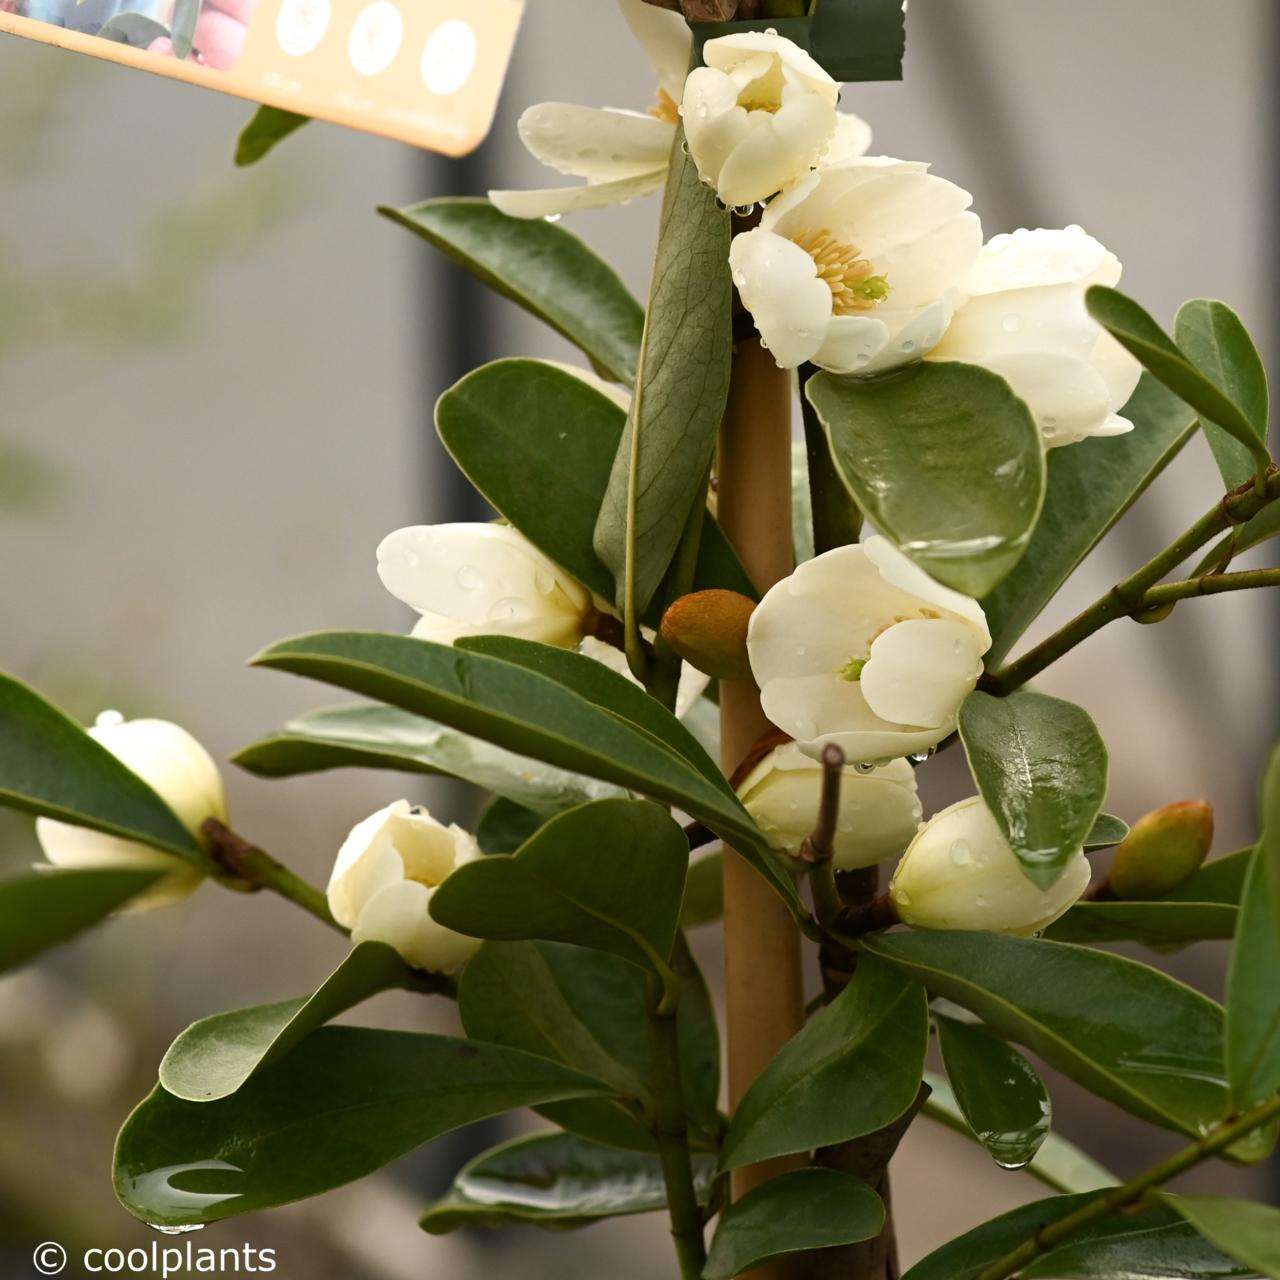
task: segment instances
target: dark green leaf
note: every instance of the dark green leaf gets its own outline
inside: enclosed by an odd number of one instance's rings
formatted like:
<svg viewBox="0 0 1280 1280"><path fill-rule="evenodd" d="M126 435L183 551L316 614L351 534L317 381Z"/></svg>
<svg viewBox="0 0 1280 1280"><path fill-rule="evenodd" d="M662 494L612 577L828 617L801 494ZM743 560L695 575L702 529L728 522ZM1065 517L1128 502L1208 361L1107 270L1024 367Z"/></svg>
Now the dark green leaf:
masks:
<svg viewBox="0 0 1280 1280"><path fill-rule="evenodd" d="M925 362L878 380L854 381L823 373L810 379L806 393L830 438L833 459L847 487L867 517L936 580L974 597L983 597L1013 569L1028 543L1044 501L1046 468L1040 434L1028 409L1002 378L983 369L955 362Z"/></svg>
<svg viewBox="0 0 1280 1280"><path fill-rule="evenodd" d="M778 1054L750 1087L734 1114L724 1145L721 1166L732 1168L778 1156L846 1141L884 1128L908 1110L919 1092L928 1037L928 1014L923 990L887 967L863 957L853 981L831 1004L816 1015Z"/></svg>
<svg viewBox="0 0 1280 1280"><path fill-rule="evenodd" d="M1053 884L1067 863L1084 847L1107 793L1109 755L1089 713L1069 702L1024 690L1003 700L978 691L970 695L960 709L959 730L974 778L985 801L1029 877L1042 888Z"/></svg>
<svg viewBox="0 0 1280 1280"><path fill-rule="evenodd" d="M274 107L264 105L259 107L251 120L241 133L237 142L235 164L241 167L249 166L259 161L279 143L310 121L310 117Z"/></svg>
<svg viewBox="0 0 1280 1280"><path fill-rule="evenodd" d="M1273 501L1261 510L1239 529L1236 538L1236 552L1240 554L1280 534L1280 502Z"/></svg>
<svg viewBox="0 0 1280 1280"><path fill-rule="evenodd" d="M929 988L978 1015L995 1032L1030 1048L1044 1060L1097 1095L1154 1124L1195 1136L1226 1113L1228 1101L1222 1065L1223 1010L1208 998L1148 966L1114 954L1053 942L968 932L924 932L869 936L862 945Z"/></svg>
<svg viewBox="0 0 1280 1280"><path fill-rule="evenodd" d="M520 305L575 344L609 375L629 385L633 385L644 320L642 309L614 271L574 234L545 220L509 218L483 199L433 199L404 209L381 207L378 212L414 232L499 293Z"/></svg>
<svg viewBox="0 0 1280 1280"><path fill-rule="evenodd" d="M406 637L369 633L337 632L296 638L278 643L253 659L256 664L308 675L427 716L518 753L621 785L677 806L734 842L769 880L794 911L801 910L795 889L746 813L721 780L719 786L646 731L626 723L560 683L508 661Z"/></svg>
<svg viewBox="0 0 1280 1280"><path fill-rule="evenodd" d="M171 853L206 870L212 869L206 853L165 803L141 778L134 774L71 719L15 679L0 674L0 804L143 843Z"/></svg>
<svg viewBox="0 0 1280 1280"><path fill-rule="evenodd" d="M996 1162L1006 1169L1025 1168L1035 1156L1050 1131L1051 1109L1045 1086L1032 1065L1008 1043L978 1026L935 1014L939 1044L950 1083L967 1122Z"/></svg>
<svg viewBox="0 0 1280 1280"><path fill-rule="evenodd" d="M555 365L533 360L503 360L483 366L455 385L439 400L435 416L439 434L460 469L497 511L562 568L602 598L611 599L615 595L613 575L597 555L593 542L597 520L623 433L627 411L583 379ZM706 520L695 575L696 589L725 588L755 598L759 595L717 524ZM650 610L645 620L656 627L658 610Z"/></svg>
<svg viewBox="0 0 1280 1280"><path fill-rule="evenodd" d="M62 869L37 868L0 880L0 974L18 967L45 950L65 942L95 924L152 885L165 872L151 868Z"/></svg>
<svg viewBox="0 0 1280 1280"><path fill-rule="evenodd" d="M1161 898L1162 902L1184 901L1238 906L1242 897L1245 880L1253 854L1253 849L1245 849L1207 862L1188 880Z"/></svg>
<svg viewBox="0 0 1280 1280"><path fill-rule="evenodd" d="M1269 411L1269 395L1265 368L1251 337L1237 315L1221 301L1198 299L1185 303L1176 316L1174 334L1178 346L1205 377L1239 408L1259 439L1266 442ZM1227 489L1233 489L1249 480L1257 467L1248 448L1208 418L1202 424Z"/></svg>
<svg viewBox="0 0 1280 1280"><path fill-rule="evenodd" d="M1280 1210L1272 1206L1218 1196L1191 1196L1161 1192L1159 1198L1185 1219L1199 1233L1240 1263L1273 1280L1280 1280Z"/></svg>
<svg viewBox="0 0 1280 1280"><path fill-rule="evenodd" d="M1270 459L1253 423L1243 410L1211 380L1205 376L1141 306L1116 290L1095 285L1086 292L1086 304L1090 314L1159 380L1197 412L1202 420L1212 422L1244 446L1253 460L1253 471L1267 467Z"/></svg>
<svg viewBox="0 0 1280 1280"><path fill-rule="evenodd" d="M194 35L201 8L201 0L175 0L172 13L170 37L174 54L179 60L184 60L192 53Z"/></svg>
<svg viewBox="0 0 1280 1280"><path fill-rule="evenodd" d="M1215 903L1161 900L1147 902L1080 902L1047 928L1045 936L1057 941L1091 944L1121 941L1134 941L1158 950L1167 950L1202 940L1232 938L1238 913L1234 906Z"/></svg>
<svg viewBox="0 0 1280 1280"><path fill-rule="evenodd" d="M431 1234L443 1234L465 1226L535 1225L550 1231L583 1227L606 1218L664 1210L668 1205L660 1161L655 1154L618 1150L565 1133L544 1133L512 1140L475 1158L457 1174L447 1195L427 1210L419 1224ZM708 1203L714 1171L714 1159L706 1154L693 1157L694 1180L700 1203Z"/></svg>
<svg viewBox="0 0 1280 1280"><path fill-rule="evenodd" d="M304 1039L285 1059L263 1070L232 1096L212 1103L180 1101L158 1087L135 1111L121 1131L116 1150L115 1187L123 1206L146 1223L175 1226L205 1223L306 1198L358 1179L451 1130L512 1109L561 1099L606 1095L609 1087L553 1062L499 1046L444 1037L326 1026Z"/></svg>
<svg viewBox="0 0 1280 1280"><path fill-rule="evenodd" d="M1280 1089L1280 748L1273 753L1263 786L1262 835L1246 877L1227 986L1226 1064L1235 1110L1244 1110Z"/></svg>
<svg viewBox="0 0 1280 1280"><path fill-rule="evenodd" d="M1112 814L1100 813L1085 839L1084 850L1094 850L1107 848L1119 844L1127 835L1129 831L1128 824Z"/></svg>
<svg viewBox="0 0 1280 1280"><path fill-rule="evenodd" d="M874 1238L884 1226L884 1204L870 1187L852 1175L825 1168L805 1168L785 1173L752 1190L724 1211L714 1236L704 1274L705 1280L728 1280L769 1259L797 1252L842 1246Z"/></svg>
<svg viewBox="0 0 1280 1280"><path fill-rule="evenodd" d="M1121 1181L1069 1141L1050 1132L1025 1172L1052 1190L1065 1194L1081 1193L1117 1185ZM975 1141L979 1141L961 1111L950 1084L945 1077L926 1071L923 1077L931 1092L922 1114Z"/></svg>
<svg viewBox="0 0 1280 1280"><path fill-rule="evenodd" d="M1209 1280L1249 1275L1180 1220L1177 1214L1162 1208L1140 1214L1106 1219L1075 1233L1069 1240L1018 1271L1019 1276L1031 1280L1168 1280L1174 1277ZM1087 1194L1057 1197L1026 1205L987 1222L941 1247L911 1269L902 1280L975 1280L983 1270L1035 1235L1038 1230L1087 1205L1096 1196Z"/></svg>
<svg viewBox="0 0 1280 1280"><path fill-rule="evenodd" d="M380 991L404 985L412 977L409 968L391 947L369 941L354 948L339 967L312 996L217 1014L194 1023L176 1038L160 1064L159 1084L174 1097L195 1102L215 1101L233 1095L255 1074L280 1059L316 1029Z"/></svg>
<svg viewBox="0 0 1280 1280"><path fill-rule="evenodd" d="M280 778L343 767L362 767L456 777L544 815L590 800L621 794L620 790L588 777L544 764L397 708L376 704L359 704L318 709L288 721L280 731L236 754L232 762L259 776Z"/></svg>
<svg viewBox="0 0 1280 1280"><path fill-rule="evenodd" d="M433 893L429 909L434 920L460 933L487 939L560 941L612 953L659 974L666 969L677 929L688 858L688 844L682 829L664 808L645 800L600 800L549 819L515 855L496 855L461 866Z"/></svg>
<svg viewBox="0 0 1280 1280"><path fill-rule="evenodd" d="M479 820L474 834L482 850L487 854L512 854L534 834L545 821L544 816L504 798L497 798L486 807Z"/></svg>
<svg viewBox="0 0 1280 1280"><path fill-rule="evenodd" d="M677 131L659 232L658 246L634 396L595 531L595 551L615 577L618 608L630 620L642 617L669 568L691 511L704 500L707 475L728 392L732 347L731 316L732 290L728 260L732 220L682 148L683 132Z"/></svg>
<svg viewBox="0 0 1280 1280"><path fill-rule="evenodd" d="M1009 575L982 602L994 642L985 659L990 670L999 664L1075 569L1191 438L1198 424L1194 412L1147 373L1122 413L1136 425L1134 431L1118 437L1092 439L1049 451L1047 489L1043 510L1025 553Z"/></svg>
<svg viewBox="0 0 1280 1280"><path fill-rule="evenodd" d="M722 919L724 909L723 854L717 852L694 859L690 863L681 918L682 927L687 929Z"/></svg>

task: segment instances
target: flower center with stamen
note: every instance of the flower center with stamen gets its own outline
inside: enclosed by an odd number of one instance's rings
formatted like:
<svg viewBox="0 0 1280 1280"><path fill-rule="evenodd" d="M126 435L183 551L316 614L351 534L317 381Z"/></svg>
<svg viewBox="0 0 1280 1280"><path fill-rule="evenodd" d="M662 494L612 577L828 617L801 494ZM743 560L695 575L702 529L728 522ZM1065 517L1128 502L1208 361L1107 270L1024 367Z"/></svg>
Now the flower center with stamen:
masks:
<svg viewBox="0 0 1280 1280"><path fill-rule="evenodd" d="M832 294L834 315L846 315L869 311L888 297L891 287L885 275L876 275L872 264L862 256L858 247L838 241L829 230L808 231L793 241L814 260L819 279L826 283Z"/></svg>
<svg viewBox="0 0 1280 1280"><path fill-rule="evenodd" d="M656 119L674 126L680 123L680 113L679 106L667 91L660 87L657 92L657 99L654 105L648 109L648 114Z"/></svg>

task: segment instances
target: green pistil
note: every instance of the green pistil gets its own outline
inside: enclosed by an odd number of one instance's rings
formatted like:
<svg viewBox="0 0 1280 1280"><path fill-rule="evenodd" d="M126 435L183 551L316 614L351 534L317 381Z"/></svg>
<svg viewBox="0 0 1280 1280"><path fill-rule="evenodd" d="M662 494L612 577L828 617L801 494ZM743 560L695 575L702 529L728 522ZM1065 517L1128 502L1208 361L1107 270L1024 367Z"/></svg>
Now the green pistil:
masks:
<svg viewBox="0 0 1280 1280"><path fill-rule="evenodd" d="M851 659L838 673L843 680L850 682L858 682L867 663L866 659Z"/></svg>
<svg viewBox="0 0 1280 1280"><path fill-rule="evenodd" d="M868 277L859 281L849 281L846 287L860 301L872 304L878 304L887 298L891 290L886 275L877 275Z"/></svg>

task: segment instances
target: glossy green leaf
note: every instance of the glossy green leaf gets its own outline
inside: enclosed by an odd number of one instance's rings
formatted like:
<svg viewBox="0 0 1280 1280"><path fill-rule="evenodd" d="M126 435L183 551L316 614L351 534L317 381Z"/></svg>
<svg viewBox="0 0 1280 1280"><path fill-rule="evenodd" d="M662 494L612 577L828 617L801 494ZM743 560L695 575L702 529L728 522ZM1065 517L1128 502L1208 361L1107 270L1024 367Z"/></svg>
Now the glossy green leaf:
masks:
<svg viewBox="0 0 1280 1280"><path fill-rule="evenodd" d="M1031 1049L1045 1061L1092 1092L1151 1123L1195 1136L1226 1113L1228 1101L1222 1063L1223 1010L1208 998L1152 968L1118 955L1060 943L969 932L920 932L869 936L862 945L938 994L972 1011L993 1031Z"/></svg>
<svg viewBox="0 0 1280 1280"><path fill-rule="evenodd" d="M1076 1194L1118 1185L1120 1180L1073 1144L1060 1135L1050 1132L1033 1159L1024 1171L1050 1189L1063 1194ZM926 1070L923 1077L931 1092L922 1112L927 1117L976 1142L978 1138L965 1118L949 1082L941 1075Z"/></svg>
<svg viewBox="0 0 1280 1280"><path fill-rule="evenodd" d="M732 220L682 148L682 132L677 130L664 203L634 397L596 525L594 544L599 557L615 576L618 609L629 619L643 616L670 566L690 513L703 500L708 471L728 393L732 348L731 316L732 290L728 260Z"/></svg>
<svg viewBox="0 0 1280 1280"><path fill-rule="evenodd" d="M1131 941L1160 950L1167 950L1203 940L1230 939L1234 934L1238 912L1234 906L1216 903L1157 900L1148 902L1080 902L1047 928L1045 936L1057 941L1090 944Z"/></svg>
<svg viewBox="0 0 1280 1280"><path fill-rule="evenodd" d="M869 1185L849 1174L826 1168L804 1168L785 1173L752 1190L724 1211L715 1232L703 1276L706 1280L729 1280L770 1259L798 1252L842 1246L874 1238L882 1230L886 1209Z"/></svg>
<svg viewBox="0 0 1280 1280"><path fill-rule="evenodd" d="M994 643L985 658L989 670L999 664L1076 568L1193 436L1198 422L1194 412L1147 373L1122 412L1136 428L1122 437L1094 438L1048 452L1047 487L1043 510L1024 554L1008 576L982 602Z"/></svg>
<svg viewBox="0 0 1280 1280"><path fill-rule="evenodd" d="M686 929L713 922L722 918L724 909L723 853L717 852L696 858L690 862L681 919L682 927Z"/></svg>
<svg viewBox="0 0 1280 1280"><path fill-rule="evenodd" d="M457 1174L447 1194L425 1212L419 1223L430 1234L444 1234L465 1226L533 1225L549 1230L566 1230L583 1227L606 1218L666 1210L667 1196L660 1162L656 1154L618 1150L566 1133L545 1133L514 1139L475 1158ZM701 1204L708 1203L714 1172L714 1158L696 1154L692 1160L695 1186Z"/></svg>
<svg viewBox="0 0 1280 1280"><path fill-rule="evenodd" d="M232 761L257 776L283 778L343 767L360 767L456 777L545 816L586 801L624 794L620 788L513 753L480 739L393 707L374 703L321 708L290 720L277 733L239 752Z"/></svg>
<svg viewBox="0 0 1280 1280"><path fill-rule="evenodd" d="M493 289L538 317L583 351L605 374L629 385L633 384L644 319L642 310L613 269L572 232L541 219L526 220L506 216L484 199L438 198L401 209L381 207L378 212L415 233Z"/></svg>
<svg viewBox="0 0 1280 1280"><path fill-rule="evenodd" d="M732 1168L778 1156L839 1143L880 1130L902 1115L918 1096L928 1038L928 1014L923 989L886 966L863 957L851 984L791 1039L753 1083L736 1110L723 1146L722 1167Z"/></svg>
<svg viewBox="0 0 1280 1280"><path fill-rule="evenodd" d="M1236 314L1221 301L1198 299L1185 303L1176 316L1174 335L1177 345L1207 379L1234 404L1238 406L1260 441L1266 442L1269 413L1269 395L1265 366L1247 330ZM1249 480L1257 468L1249 449L1212 420L1206 419L1202 424L1227 489L1233 489Z"/></svg>
<svg viewBox="0 0 1280 1280"><path fill-rule="evenodd" d="M1003 699L979 692L970 695L960 709L959 728L972 774L984 799L1030 879L1043 887L1053 884L1070 859L1083 848L1106 797L1109 755L1089 713L1069 702L1025 690Z"/></svg>
<svg viewBox="0 0 1280 1280"><path fill-rule="evenodd" d="M805 392L831 440L832 456L847 488L868 518L935 579L971 596L984 597L1011 571L1023 553L1038 519L1045 494L1045 460L1039 432L1026 406L1000 377L978 367L952 362L924 362L877 380L855 381L823 373L811 378Z"/></svg>
<svg viewBox="0 0 1280 1280"><path fill-rule="evenodd" d="M516 1048L572 1066L613 1085L618 1097L560 1103L540 1109L547 1118L577 1134L617 1147L646 1151L655 1147L651 1130L639 1112L649 1101L646 996L643 974L631 964L609 954L557 943L486 943L466 968L459 989L459 1009L470 1037ZM684 982L677 1015L685 1096L695 1132L713 1133L717 1126L716 1106L719 1088L718 1034L709 995L686 946L677 946L674 966Z"/></svg>
<svg viewBox="0 0 1280 1280"><path fill-rule="evenodd" d="M371 633L341 632L299 637L276 644L253 659L256 664L307 675L435 719L471 735L568 770L582 772L675 805L728 838L747 854L794 911L801 910L794 886L723 779L718 785L659 740L555 680L505 660L411 638Z"/></svg>
<svg viewBox="0 0 1280 1280"><path fill-rule="evenodd" d="M1226 1197L1196 1195L1192 1196L1159 1192L1159 1198L1189 1223L1197 1232L1240 1263L1272 1280L1280 1280L1280 1208Z"/></svg>
<svg viewBox="0 0 1280 1280"><path fill-rule="evenodd" d="M494 855L459 867L432 895L429 909L434 920L462 934L493 940L555 940L609 952L659 974L666 969L676 933L688 859L688 843L681 828L662 806L643 800L602 800L570 810L549 820L513 855Z"/></svg>
<svg viewBox="0 0 1280 1280"><path fill-rule="evenodd" d="M1111 847L1120 843L1128 835L1129 827L1122 819L1110 814L1100 813L1094 823L1085 839L1083 846L1085 850L1097 850Z"/></svg>
<svg viewBox="0 0 1280 1280"><path fill-rule="evenodd" d="M513 1109L562 1099L607 1095L608 1086L546 1059L498 1046L445 1037L327 1026L309 1035L283 1059L252 1077L238 1092L219 1101L200 1103L179 1100L158 1087L132 1114L118 1138L115 1160L115 1191L126 1208L146 1223L174 1226L202 1224L306 1198L363 1177L419 1146L456 1128Z"/></svg>
<svg viewBox="0 0 1280 1280"><path fill-rule="evenodd" d="M1114 289L1096 285L1086 292L1086 304L1090 315L1126 348L1143 366L1200 415L1202 421L1210 421L1245 447L1253 461L1252 471L1267 467L1270 459L1253 423L1241 407L1195 366L1189 358L1140 305Z"/></svg>
<svg viewBox="0 0 1280 1280"><path fill-rule="evenodd" d="M1034 1067L1009 1044L979 1026L935 1014L934 1022L947 1074L957 1100L969 1125L996 1162L1006 1169L1024 1168L1032 1161L1050 1131L1051 1105L1044 1084Z"/></svg>
<svg viewBox="0 0 1280 1280"><path fill-rule="evenodd" d="M0 879L0 974L21 966L45 950L66 942L103 919L153 884L165 872L152 868L55 869L40 867Z"/></svg>
<svg viewBox="0 0 1280 1280"><path fill-rule="evenodd" d="M614 576L597 555L592 539L626 421L626 409L580 377L556 365L534 360L503 360L483 366L455 385L438 402L435 421L441 438L460 469L497 511L556 563L602 598L614 598ZM755 598L759 595L716 522L707 518L695 573L697 589L724 588ZM645 622L657 626L660 609L650 609Z"/></svg>
<svg viewBox="0 0 1280 1280"><path fill-rule="evenodd" d="M339 967L312 996L231 1011L202 1019L183 1031L168 1049L159 1068L160 1085L174 1097L195 1102L210 1102L233 1095L255 1074L286 1055L313 1031L378 992L405 985L411 979L411 970L391 947L368 941L354 948Z"/></svg>
<svg viewBox="0 0 1280 1280"><path fill-rule="evenodd" d="M1184 901L1238 906L1241 900L1245 881L1254 851L1250 848L1208 861L1188 880L1161 898L1162 902Z"/></svg>
<svg viewBox="0 0 1280 1280"><path fill-rule="evenodd" d="M206 870L212 870L209 858L165 802L140 778L63 713L19 681L0 674L0 805L78 825L146 844L171 853Z"/></svg>
<svg viewBox="0 0 1280 1280"><path fill-rule="evenodd" d="M1272 502L1260 511L1238 530L1236 537L1236 549L1237 555L1280 535L1280 502Z"/></svg>
<svg viewBox="0 0 1280 1280"><path fill-rule="evenodd" d="M1246 876L1227 984L1226 1066L1235 1110L1243 1110L1280 1090L1280 748L1272 756L1263 785L1262 835Z"/></svg>
<svg viewBox="0 0 1280 1280"><path fill-rule="evenodd" d="M1126 1215L1095 1222L1017 1272L1026 1280L1169 1280L1173 1277L1214 1279L1250 1275L1165 1207L1135 1215ZM1095 1197L1089 1194L1055 1197L1019 1207L972 1230L943 1246L910 1269L902 1280L976 1280L983 1270L1035 1235L1039 1229L1083 1207Z"/></svg>
<svg viewBox="0 0 1280 1280"><path fill-rule="evenodd" d="M496 798L484 810L476 826L474 834L479 845L485 854L512 854L545 823L545 816L503 798Z"/></svg>
<svg viewBox="0 0 1280 1280"><path fill-rule="evenodd" d="M238 138L235 155L235 165L242 167L253 165L266 156L278 144L310 121L310 117L267 105L261 105Z"/></svg>

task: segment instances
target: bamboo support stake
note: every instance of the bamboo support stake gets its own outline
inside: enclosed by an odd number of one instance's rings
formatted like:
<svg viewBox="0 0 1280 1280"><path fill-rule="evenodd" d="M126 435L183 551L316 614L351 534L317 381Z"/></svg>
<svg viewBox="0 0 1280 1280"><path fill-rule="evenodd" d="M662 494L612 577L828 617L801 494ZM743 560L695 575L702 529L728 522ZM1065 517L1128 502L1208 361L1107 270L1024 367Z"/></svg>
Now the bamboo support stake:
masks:
<svg viewBox="0 0 1280 1280"><path fill-rule="evenodd" d="M717 514L721 525L757 585L764 590L792 572L791 509L791 382L753 337L735 347L732 381L720 441L717 475ZM724 865L727 1029L730 1106L735 1108L751 1083L803 1024L800 932L777 896L743 858L729 855ZM721 764L730 776L760 737L770 730L754 686L728 681L721 683ZM804 1157L788 1157L733 1171L732 1188L735 1199L776 1174L805 1163ZM790 1273L785 1263L774 1263L750 1271L751 1280L779 1280Z"/></svg>

